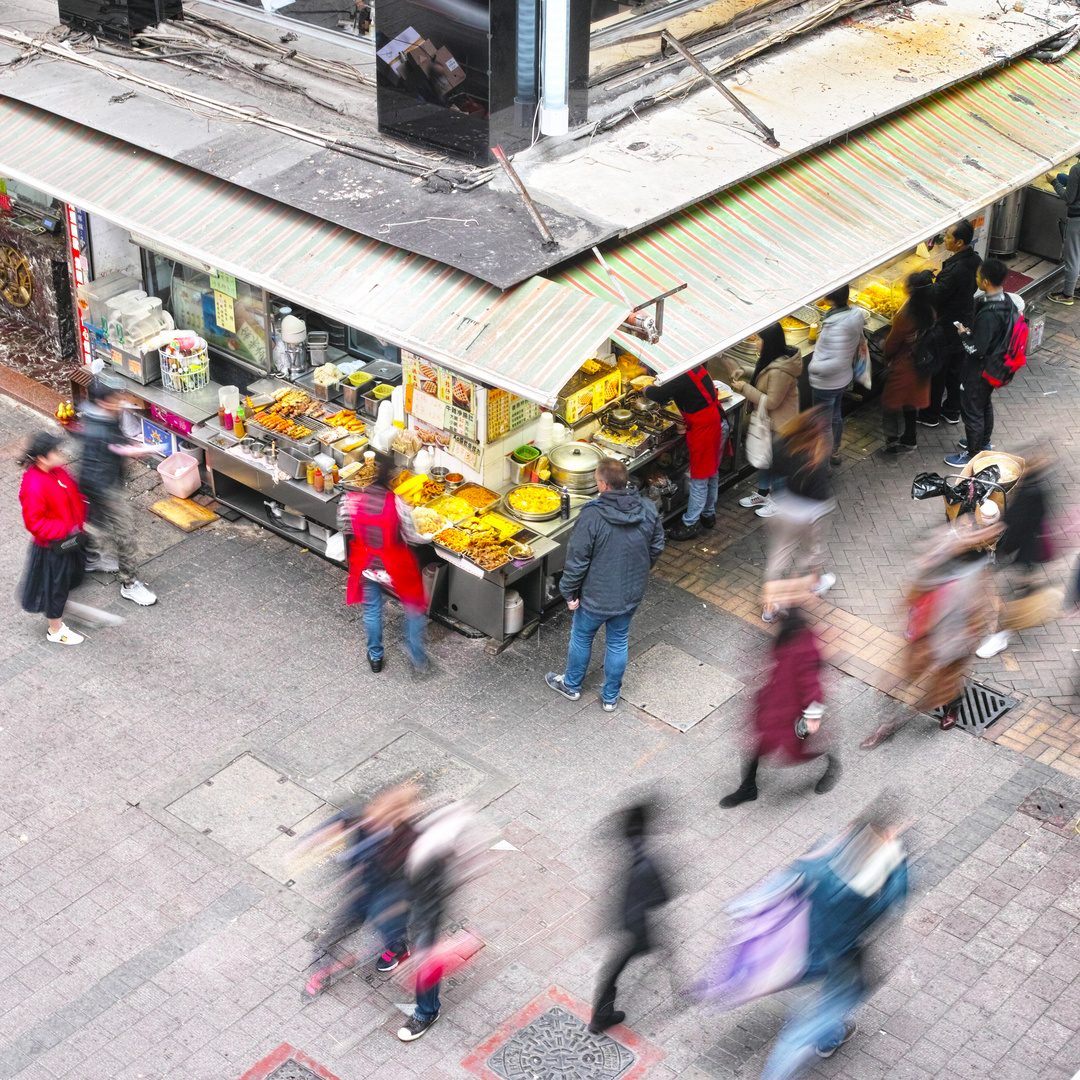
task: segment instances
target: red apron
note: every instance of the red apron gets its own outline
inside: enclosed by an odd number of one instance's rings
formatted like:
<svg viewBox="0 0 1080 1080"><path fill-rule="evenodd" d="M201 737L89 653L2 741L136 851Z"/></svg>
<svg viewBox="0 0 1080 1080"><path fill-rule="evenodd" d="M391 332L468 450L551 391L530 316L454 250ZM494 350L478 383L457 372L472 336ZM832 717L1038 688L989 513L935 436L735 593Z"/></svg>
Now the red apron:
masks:
<svg viewBox="0 0 1080 1080"><path fill-rule="evenodd" d="M362 574L378 558L389 575L394 589L404 606L423 610L425 603L422 578L414 556L400 535L400 525L395 497L385 492L381 501L381 506L377 506L378 492L367 492L354 498L351 513L354 537L351 545L347 594L347 604L362 602L364 581ZM378 546L364 543L373 529L381 542Z"/></svg>
<svg viewBox="0 0 1080 1080"><path fill-rule="evenodd" d="M718 472L721 458L722 438L722 424L721 415L714 388L704 368L699 367L687 373L706 399L711 399L711 404L695 412L683 415L690 454L690 475L692 479L709 479Z"/></svg>

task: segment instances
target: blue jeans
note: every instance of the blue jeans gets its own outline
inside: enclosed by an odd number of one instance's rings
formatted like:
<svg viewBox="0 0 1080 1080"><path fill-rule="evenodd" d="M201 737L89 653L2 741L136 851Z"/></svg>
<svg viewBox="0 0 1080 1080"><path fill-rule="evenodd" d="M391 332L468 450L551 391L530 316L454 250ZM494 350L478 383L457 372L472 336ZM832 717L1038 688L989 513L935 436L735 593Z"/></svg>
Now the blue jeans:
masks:
<svg viewBox="0 0 1080 1080"><path fill-rule="evenodd" d="M608 704L618 700L628 657L628 633L634 611L606 619L593 615L580 606L574 612L567 657L566 669L563 679L564 687L573 692L579 692L590 661L593 641L600 627L606 625L606 647L604 663L604 681L601 691L601 699Z"/></svg>
<svg viewBox="0 0 1080 1080"><path fill-rule="evenodd" d="M367 636L367 648L370 656L376 660L382 659L384 655L383 638L383 620L384 590L375 582L365 579L363 596L364 606L363 620ZM405 627L405 647L414 666L422 667L427 661L424 643L424 632L427 620L423 611L413 611L406 605L404 609Z"/></svg>
<svg viewBox="0 0 1080 1080"><path fill-rule="evenodd" d="M814 1048L825 1050L836 1047L844 1039L846 1020L860 1003L864 989L858 953L835 959L824 972L808 972L803 983L815 981L825 975L818 1000L808 1003L793 1016L781 1032L761 1076L761 1080L791 1080L818 1059Z"/></svg>
<svg viewBox="0 0 1080 1080"><path fill-rule="evenodd" d="M708 478L689 480L689 495L688 504L682 520L684 525L691 526L697 523L702 516L711 517L715 515L715 505L717 501L719 472Z"/></svg>
<svg viewBox="0 0 1080 1080"><path fill-rule="evenodd" d="M433 1019L440 1012L439 983L435 982L428 990L416 993L416 1002L415 1015L418 1020L425 1021ZM435 940L434 934L426 932L421 932L416 943L416 950L418 954L431 946Z"/></svg>
<svg viewBox="0 0 1080 1080"><path fill-rule="evenodd" d="M812 404L816 406L822 404L829 406L832 432L832 453L835 455L839 453L843 436L842 399L845 389L829 390L812 388Z"/></svg>

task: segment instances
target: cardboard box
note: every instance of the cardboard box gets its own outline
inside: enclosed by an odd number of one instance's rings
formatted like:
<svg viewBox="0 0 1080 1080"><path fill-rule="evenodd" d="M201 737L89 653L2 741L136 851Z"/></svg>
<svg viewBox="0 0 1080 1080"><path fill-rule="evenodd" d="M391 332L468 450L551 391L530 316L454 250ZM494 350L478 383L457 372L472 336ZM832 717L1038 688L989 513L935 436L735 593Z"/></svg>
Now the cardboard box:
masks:
<svg viewBox="0 0 1080 1080"><path fill-rule="evenodd" d="M155 452L166 458L177 450L176 436L165 428L145 418L142 421L142 440L149 447L153 447Z"/></svg>
<svg viewBox="0 0 1080 1080"><path fill-rule="evenodd" d="M438 91L444 95L465 80L465 74L464 70L446 47L441 47L435 53L433 65L433 80Z"/></svg>
<svg viewBox="0 0 1080 1080"><path fill-rule="evenodd" d="M420 35L413 27L409 27L377 51L377 57L385 62L397 76L403 77L406 65L404 55L413 44L420 40Z"/></svg>

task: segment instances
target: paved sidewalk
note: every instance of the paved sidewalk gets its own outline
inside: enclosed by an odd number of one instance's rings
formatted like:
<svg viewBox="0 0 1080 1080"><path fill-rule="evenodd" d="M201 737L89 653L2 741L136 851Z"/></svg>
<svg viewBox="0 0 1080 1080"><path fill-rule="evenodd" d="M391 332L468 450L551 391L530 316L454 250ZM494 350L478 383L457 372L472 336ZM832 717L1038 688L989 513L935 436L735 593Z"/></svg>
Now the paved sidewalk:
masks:
<svg viewBox="0 0 1080 1080"><path fill-rule="evenodd" d="M619 992L630 1022L612 1062L634 1053L648 1080L755 1077L779 1025L783 1001L762 1001L719 1017L685 1005L682 996L724 934L723 902L843 823L886 784L902 792L913 814L914 895L903 917L871 950L875 992L859 1016L861 1033L813 1075L848 1080L949 1078L1068 1080L1080 1065L1080 841L1071 825L1080 809L1080 783L1031 753L1065 712L1026 687L1026 750L916 720L872 754L858 751L858 740L897 708L889 669L898 625L851 573L820 611L833 657L826 674L829 715L846 773L829 796L812 794L821 766L762 771L760 801L724 813L716 801L738 782L742 719L762 676L769 636L756 614L755 518L719 552L665 555L665 572L691 588L657 580L632 625L629 681L642 708L599 709L595 669L580 702L566 702L543 687L543 672L562 669L570 620L565 611L496 658L481 643L432 628L436 678L414 683L395 647L381 676L367 670L358 611L343 606L343 572L251 524L220 522L186 536L140 511L139 526L151 557L142 570L161 601L148 610L121 601L115 579L95 577L79 597L127 617L122 627L94 632L78 650L47 646L39 621L19 611L11 587L0 595L0 999L0 1076L31 1080L238 1080L259 1064L267 1076L289 1055L344 1080L455 1080L473 1075L463 1065L525 1009L588 1004L606 944L597 938L612 868L596 825L639 785L660 784L672 807L665 847L681 891L665 916L667 951L630 969ZM456 901L452 915L485 943L476 963L445 988L443 1018L422 1040L406 1047L394 1038L409 993L365 966L312 1003L302 1000L314 928L327 920L319 879L290 873L288 832L303 833L350 784L356 791L406 773L439 794L474 794L506 842L491 871ZM28 542L16 514L15 443L40 422L0 400L0 575L17 582ZM914 515L895 528L851 514L851 559L876 542L889 549L918 531ZM845 491L867 486L879 504L907 483L846 450ZM1017 808L1040 787L1067 803L1069 828L1052 830ZM156 496L153 470L135 466L129 491L140 510ZM701 719L684 732L661 719L662 702L677 698ZM882 568L881 591L902 576ZM392 605L388 641L401 633Z"/></svg>

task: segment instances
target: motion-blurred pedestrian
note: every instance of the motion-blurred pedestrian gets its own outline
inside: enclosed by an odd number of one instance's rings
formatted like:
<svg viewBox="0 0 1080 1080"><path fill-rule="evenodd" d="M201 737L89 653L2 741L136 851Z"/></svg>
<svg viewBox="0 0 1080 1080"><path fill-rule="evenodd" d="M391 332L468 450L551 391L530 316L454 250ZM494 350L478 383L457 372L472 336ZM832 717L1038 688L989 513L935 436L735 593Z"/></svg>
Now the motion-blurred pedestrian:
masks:
<svg viewBox="0 0 1080 1080"><path fill-rule="evenodd" d="M61 437L43 430L33 436L18 462L24 469L19 495L24 524L32 537L21 593L21 605L28 613L43 613L48 621L46 641L64 645L79 645L85 638L67 627L62 618L69 593L81 583L85 573L86 503L75 481L64 467L66 458L60 449Z"/></svg>
<svg viewBox="0 0 1080 1080"><path fill-rule="evenodd" d="M846 284L836 289L825 297L831 306L822 319L817 341L808 368L813 405L825 405L829 410L832 438L830 463L835 468L841 464L840 452L843 433L842 400L846 389L853 380L855 359L863 342L866 323L866 309L850 305L850 286Z"/></svg>
<svg viewBox="0 0 1080 1080"><path fill-rule="evenodd" d="M1032 450L1025 453L1025 470L1017 485L1009 495L1003 519L1004 530L995 547L995 565L1002 570L1010 558L1021 573L1019 588L1022 603L1025 598L1035 601L1038 567L1054 559L1054 548L1049 532L1049 522L1052 512L1051 454L1044 450ZM1008 628L1000 628L979 646L975 654L984 659L992 657L1008 648L1012 635Z"/></svg>
<svg viewBox="0 0 1080 1080"><path fill-rule="evenodd" d="M833 752L821 728L824 694L820 679L822 660L816 634L797 608L782 615L778 633L772 645L770 676L755 697L751 719L751 745L740 786L720 801L721 808L731 808L758 798L757 775L760 758L773 756L779 765L796 765L825 756L828 765L814 788L819 795L835 788L842 771L838 756Z"/></svg>
<svg viewBox="0 0 1080 1080"><path fill-rule="evenodd" d="M656 810L650 803L639 803L628 808L617 817L620 837L625 843L625 865L622 875L611 890L612 895L619 897L614 928L620 940L601 972L589 1029L594 1035L623 1022L626 1013L615 1009L618 979L630 961L651 951L655 945L654 936L650 929L650 913L669 901L669 892L664 875L649 850L648 838Z"/></svg>
<svg viewBox="0 0 1080 1080"><path fill-rule="evenodd" d="M820 524L823 517L835 508L828 462L831 439L831 415L827 407L819 405L799 414L781 430L773 445L773 474L784 486L771 500L775 511L770 519L765 583L781 580L791 564L801 562L813 581L809 586L814 595L822 595L835 584L836 575L824 572L824 550ZM763 621L771 622L778 610L775 604L765 603L762 614Z"/></svg>
<svg viewBox="0 0 1080 1080"><path fill-rule="evenodd" d="M664 547L664 529L654 504L642 497L622 462L605 458L594 472L599 495L580 510L569 542L565 566L559 586L573 617L564 675L548 671L544 679L549 688L574 702L580 698L582 684L590 662L593 641L601 626L605 626L606 645L601 699L603 711L612 712L617 708L628 657L628 637L632 616L643 598L651 569Z"/></svg>
<svg viewBox="0 0 1080 1080"><path fill-rule="evenodd" d="M776 322L762 329L759 334L760 351L757 363L748 382L737 376L732 379L732 390L747 397L748 410L759 413L766 419L770 430L775 433L790 423L799 412L799 398L798 381L802 368L802 357L797 348L788 345L781 324ZM740 506L754 509L758 517L770 517L776 512L770 497L770 491L779 492L781 484L772 466L759 468L757 492L740 499Z"/></svg>
<svg viewBox="0 0 1080 1080"><path fill-rule="evenodd" d="M907 896L907 857L900 838L904 826L894 808L883 800L866 811L837 839L823 844L793 864L792 869L798 876L795 892L809 902L809 928L806 970L800 984L822 983L818 997L797 1010L781 1032L762 1073L761 1080L792 1080L820 1058L829 1058L858 1031L850 1017L866 993L861 964L864 937L876 923Z"/></svg>
<svg viewBox="0 0 1080 1080"><path fill-rule="evenodd" d="M895 316L882 348L887 370L885 385L882 392L883 428L886 444L882 452L887 458L914 451L917 445L917 413L930 405L930 383L932 367L924 366L932 355L931 337L936 318L932 300L933 272L919 271L908 276L905 282L907 299Z"/></svg>
<svg viewBox="0 0 1080 1080"><path fill-rule="evenodd" d="M123 484L123 462L126 457L155 453L154 449L128 439L122 434L119 417L125 407L122 387L99 375L91 381L88 402L79 412L82 449L78 482L89 506L88 518L90 546L87 552L86 570L107 572L119 571L122 597L142 606L150 606L157 602L157 596L136 576L138 547L132 508ZM101 552L101 542L106 537L111 538L118 552L114 560Z"/></svg>
<svg viewBox="0 0 1080 1080"><path fill-rule="evenodd" d="M389 489L389 465L381 460L374 482L363 492L351 493L340 501L338 521L340 529L351 536L346 604L363 603L369 665L374 673L382 672L385 653L383 639L384 591L389 586L400 600L404 610L405 650L417 674L426 674L429 666L424 640L427 621L423 581L416 559L408 545L409 541L419 542L420 538L413 525L411 515Z"/></svg>

